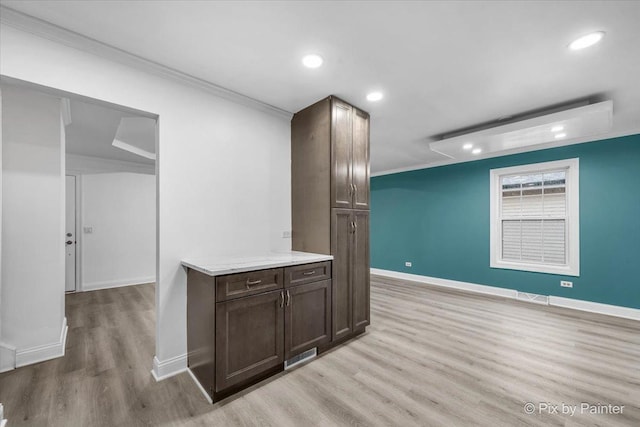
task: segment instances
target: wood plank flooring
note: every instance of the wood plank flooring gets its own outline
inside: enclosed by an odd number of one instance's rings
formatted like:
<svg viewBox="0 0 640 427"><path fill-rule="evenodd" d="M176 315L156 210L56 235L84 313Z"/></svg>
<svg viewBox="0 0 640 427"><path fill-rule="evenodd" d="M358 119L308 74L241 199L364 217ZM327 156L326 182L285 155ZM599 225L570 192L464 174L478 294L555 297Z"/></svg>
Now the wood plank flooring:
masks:
<svg viewBox="0 0 640 427"><path fill-rule="evenodd" d="M319 357L313 362L277 376L212 406L206 402L186 372L156 384L149 372L154 352L154 284L67 295L66 311L70 328L65 357L0 374L0 402L4 403L9 426L328 426L358 425L367 426L514 426L518 425L611 426L640 426L640 322L425 286L417 284L373 277L371 295L372 324L365 335ZM623 414L581 413L581 403L623 405ZM534 415L525 414L526 402L534 403ZM558 406L556 415L551 407L541 410L540 403ZM566 412L577 405L575 415L562 414L564 402Z"/></svg>

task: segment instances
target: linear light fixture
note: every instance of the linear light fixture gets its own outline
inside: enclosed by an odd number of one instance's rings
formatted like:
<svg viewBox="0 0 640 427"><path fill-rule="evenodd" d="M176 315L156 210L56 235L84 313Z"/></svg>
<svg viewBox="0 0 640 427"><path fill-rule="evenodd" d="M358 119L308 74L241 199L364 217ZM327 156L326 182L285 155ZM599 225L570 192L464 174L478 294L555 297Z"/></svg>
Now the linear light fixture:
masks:
<svg viewBox="0 0 640 427"><path fill-rule="evenodd" d="M604 133L610 130L612 126L613 101L609 100L595 103L542 115L536 117L484 129L474 132L460 134L430 143L429 147L433 151L453 159L470 159L475 157L469 149L471 144L474 149L478 149L484 154L529 147L552 142L560 143L565 141Z"/></svg>

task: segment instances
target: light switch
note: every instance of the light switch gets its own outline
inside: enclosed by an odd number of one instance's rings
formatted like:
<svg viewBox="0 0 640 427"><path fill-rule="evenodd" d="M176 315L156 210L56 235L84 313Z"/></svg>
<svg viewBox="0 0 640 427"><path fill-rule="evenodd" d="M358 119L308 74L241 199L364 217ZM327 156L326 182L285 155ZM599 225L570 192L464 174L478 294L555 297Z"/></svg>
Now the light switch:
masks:
<svg viewBox="0 0 640 427"><path fill-rule="evenodd" d="M85 234L89 234L93 233L93 227L83 227L83 230Z"/></svg>

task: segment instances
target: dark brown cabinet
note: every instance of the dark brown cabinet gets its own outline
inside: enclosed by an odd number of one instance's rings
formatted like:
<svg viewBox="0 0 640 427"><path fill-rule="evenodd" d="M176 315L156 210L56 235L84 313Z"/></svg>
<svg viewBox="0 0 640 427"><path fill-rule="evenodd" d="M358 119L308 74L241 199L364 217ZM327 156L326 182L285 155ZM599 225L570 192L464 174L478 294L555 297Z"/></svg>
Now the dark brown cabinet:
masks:
<svg viewBox="0 0 640 427"><path fill-rule="evenodd" d="M284 359L284 301L283 291L272 291L257 295L216 303L216 370L215 391L218 392L243 382L283 363Z"/></svg>
<svg viewBox="0 0 640 427"><path fill-rule="evenodd" d="M288 288L285 292L286 299L285 308L285 359L289 359L303 352L327 343L331 340L331 280L322 280Z"/></svg>
<svg viewBox="0 0 640 427"><path fill-rule="evenodd" d="M278 371L283 369L283 362L310 349L330 343L331 337L331 315L332 269L331 260L281 268L267 269L213 277L191 269L188 272L187 299L187 321L188 361L190 370L210 396L215 399L225 396Z"/></svg>
<svg viewBox="0 0 640 427"><path fill-rule="evenodd" d="M363 330L369 323L369 284L370 280L369 267L369 211L342 209L334 209L332 215L332 252L334 256L334 280L332 305L333 315L333 340L339 340L352 334Z"/></svg>
<svg viewBox="0 0 640 427"><path fill-rule="evenodd" d="M332 342L338 342L362 332L370 322L369 311L369 243L370 173L369 114L333 96L330 96L296 113L292 120L291 138L292 168L292 249L333 255L332 305Z"/></svg>
<svg viewBox="0 0 640 427"><path fill-rule="evenodd" d="M369 118L368 114L334 97L331 100L331 156L332 168L331 179L332 197L331 204L333 208L369 209Z"/></svg>

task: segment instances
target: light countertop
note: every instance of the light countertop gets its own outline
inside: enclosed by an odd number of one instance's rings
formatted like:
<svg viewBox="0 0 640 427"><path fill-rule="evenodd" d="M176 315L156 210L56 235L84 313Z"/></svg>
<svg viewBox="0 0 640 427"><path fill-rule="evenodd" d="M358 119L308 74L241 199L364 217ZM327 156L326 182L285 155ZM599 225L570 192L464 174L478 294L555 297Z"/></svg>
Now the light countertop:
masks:
<svg viewBox="0 0 640 427"><path fill-rule="evenodd" d="M211 276L216 276L272 268L283 267L318 262L332 260L333 255L327 255L294 251L287 252L272 252L258 255L239 257L216 257L187 259L181 261L183 266L196 270Z"/></svg>

